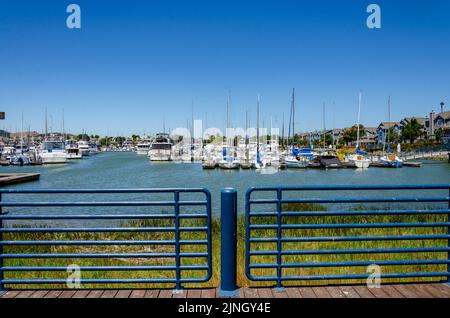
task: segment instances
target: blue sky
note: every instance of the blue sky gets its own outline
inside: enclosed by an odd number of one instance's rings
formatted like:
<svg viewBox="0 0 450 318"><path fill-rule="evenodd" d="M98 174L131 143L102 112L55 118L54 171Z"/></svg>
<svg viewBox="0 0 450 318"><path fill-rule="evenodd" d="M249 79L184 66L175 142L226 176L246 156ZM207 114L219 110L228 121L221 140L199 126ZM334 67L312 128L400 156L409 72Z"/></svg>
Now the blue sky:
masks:
<svg viewBox="0 0 450 318"><path fill-rule="evenodd" d="M0 0L0 110L5 111L7 118L0 126L13 131L20 128L20 118L23 110L26 126L41 132L44 127L44 111L47 106L51 125L55 131L60 129L63 107L67 130L105 135L154 133L161 130L164 116L167 128L182 127L191 116L192 99L196 119L207 119L208 126L225 127L227 92L231 92L233 126L245 126L245 110L249 110L254 125L256 95L261 94L261 113L267 127L270 116L280 126L283 113L288 121L291 89L296 88L296 127L302 131L322 128L322 103L326 103L326 128L350 126L356 121L358 91L363 93L362 122L369 127L387 119L387 97L391 94L392 104L391 118L397 120L404 116L423 116L433 109L438 110L441 100L450 105L450 4L449 0L419 1L350 1L237 1L233 0L187 1L164 0L158 1L80 1L38 1ZM71 3L80 4L82 12L82 30L71 30L66 27L66 6ZM382 29L368 30L366 7L371 3L380 4L382 12Z"/></svg>

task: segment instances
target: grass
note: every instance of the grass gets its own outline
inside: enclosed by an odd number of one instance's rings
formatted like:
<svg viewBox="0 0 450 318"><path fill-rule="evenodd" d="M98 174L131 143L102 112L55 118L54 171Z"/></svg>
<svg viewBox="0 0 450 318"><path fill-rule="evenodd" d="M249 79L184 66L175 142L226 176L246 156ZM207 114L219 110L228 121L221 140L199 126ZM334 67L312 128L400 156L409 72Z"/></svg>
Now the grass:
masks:
<svg viewBox="0 0 450 318"><path fill-rule="evenodd" d="M4 246L4 253L129 253L174 252L174 246L160 245L72 246L52 246L26 245L28 246ZM25 240L29 241L58 240L170 240L174 239L174 233L127 233L3 233L3 240ZM364 248L380 248L447 247L447 240L402 240L398 241L323 242L283 243L283 250L351 249ZM97 259L4 259L4 266L67 266L74 263L79 266L174 265L174 259L155 259L99 258ZM408 216L394 215L392 216L345 216L283 217L283 223L288 224L372 223L396 222L447 222L447 215L420 215ZM447 228L403 228L381 229L357 229L317 229L283 230L283 237L352 236L413 235L447 234ZM314 262L363 261L429 259L447 259L447 252L442 253L360 254L325 255L305 255L283 256L283 263ZM175 271L82 271L82 278L173 278ZM215 287L219 285L220 269L220 224L218 220L212 220L212 260L213 276L209 282L202 284L184 284L185 287ZM252 282L247 279L245 273L245 220L241 216L238 220L238 275L237 279L240 286L273 286L274 282ZM366 274L366 267L316 267L312 268L295 268L283 269L283 275L333 275L353 273ZM447 265L403 265L382 267L382 273L405 272L447 271ZM64 271L38 272L8 272L4 272L5 279L67 278L68 274ZM86 288L121 288L125 287L158 288L173 287L173 284L82 284ZM315 204L288 204L283 207L283 211L325 211L326 207ZM138 220L125 225L134 227L173 226L173 220ZM362 283L366 280L336 280L332 281L316 281L286 282L285 285L299 285L337 283ZM181 239L190 240L206 240L206 233L196 232L186 232L181 234ZM252 263L267 263L276 264L276 256L252 256ZM206 252L206 245L182 245L181 252ZM256 230L251 233L252 237L276 237L276 230ZM252 250L276 250L276 243L258 243L251 246ZM206 264L205 258L182 258L182 265L191 265ZM252 218L252 224L276 224L276 218L271 217ZM275 269L254 269L251 273L255 276L268 276L275 275ZM206 271L182 271L182 277L205 277ZM182 226L193 226L204 225L205 220L182 220ZM424 281L440 280L444 278L413 278L400 281ZM49 284L45 288L65 288L65 285ZM29 285L15 285L14 287L26 288L37 287ZM397 282L398 278L382 281ZM368 208L354 206L355 210Z"/></svg>

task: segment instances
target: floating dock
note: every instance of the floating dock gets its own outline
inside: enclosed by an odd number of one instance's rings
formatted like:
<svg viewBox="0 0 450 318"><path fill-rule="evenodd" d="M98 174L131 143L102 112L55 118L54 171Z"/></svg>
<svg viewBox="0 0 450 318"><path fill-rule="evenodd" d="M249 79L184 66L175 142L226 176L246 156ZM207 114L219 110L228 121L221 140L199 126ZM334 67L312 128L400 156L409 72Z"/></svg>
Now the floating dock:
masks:
<svg viewBox="0 0 450 318"><path fill-rule="evenodd" d="M36 173L7 173L9 174L4 173L0 173L0 187L15 184L33 181L39 180L40 176L40 174Z"/></svg>

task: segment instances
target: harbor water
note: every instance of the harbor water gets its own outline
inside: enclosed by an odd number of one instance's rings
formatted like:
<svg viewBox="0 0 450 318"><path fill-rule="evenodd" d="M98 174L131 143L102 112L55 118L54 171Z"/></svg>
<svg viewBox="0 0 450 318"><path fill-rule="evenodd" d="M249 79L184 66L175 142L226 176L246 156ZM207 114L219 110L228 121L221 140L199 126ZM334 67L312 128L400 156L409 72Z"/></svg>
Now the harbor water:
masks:
<svg viewBox="0 0 450 318"><path fill-rule="evenodd" d="M421 168L404 167L400 169L376 168L371 168L363 170L355 169L332 169L328 170L316 169L296 169L280 170L275 173L263 173L253 170L203 170L201 164L196 163L150 162L146 156L138 156L134 153L128 152L108 152L79 160L73 160L61 165L28 166L18 167L0 167L0 173L20 172L25 173L41 173L40 180L11 186L7 188L22 189L83 189L146 188L197 187L206 188L212 193L212 208L214 217L219 215L221 188L232 187L238 189L239 201L239 213L243 214L245 192L248 188L256 186L303 186L326 185L379 185L420 184L439 184L450 183L450 165L445 162L425 162ZM121 212L124 208L83 207L83 213ZM92 200L97 200L98 196L106 200L118 200L117 195L93 195L83 196L83 201L90 196ZM149 200L148 194L133 194L121 199ZM58 201L71 200L80 201L76 194L70 195L59 195ZM30 196L12 196L4 195L3 200L28 200ZM338 195L355 197L359 195L368 196L362 192L348 191ZM56 199L47 195L39 195L39 201L51 201ZM314 197L330 196L330 193L323 193L317 190L314 194L308 193ZM372 190L371 196L382 195Z"/></svg>

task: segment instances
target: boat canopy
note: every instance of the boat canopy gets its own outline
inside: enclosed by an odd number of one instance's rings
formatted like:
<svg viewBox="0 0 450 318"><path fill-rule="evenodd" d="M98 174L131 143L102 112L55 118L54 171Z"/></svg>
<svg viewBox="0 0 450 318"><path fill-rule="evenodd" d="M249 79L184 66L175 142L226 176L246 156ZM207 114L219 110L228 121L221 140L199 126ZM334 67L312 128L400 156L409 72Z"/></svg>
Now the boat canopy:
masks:
<svg viewBox="0 0 450 318"><path fill-rule="evenodd" d="M361 151L359 146L357 146L356 149L356 153L359 155L367 155L367 152L363 151Z"/></svg>

